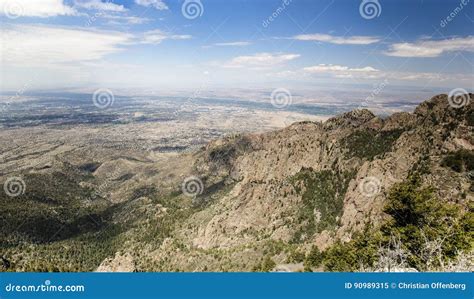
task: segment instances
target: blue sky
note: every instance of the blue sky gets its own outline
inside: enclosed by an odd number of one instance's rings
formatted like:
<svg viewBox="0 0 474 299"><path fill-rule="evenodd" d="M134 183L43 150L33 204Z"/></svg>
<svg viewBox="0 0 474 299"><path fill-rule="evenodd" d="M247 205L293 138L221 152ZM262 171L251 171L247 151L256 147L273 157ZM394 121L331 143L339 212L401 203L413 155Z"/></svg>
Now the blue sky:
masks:
<svg viewBox="0 0 474 299"><path fill-rule="evenodd" d="M86 0L0 0L1 24L2 90L14 90L28 85L38 89L105 87L110 88L153 88L159 90L229 87L236 88L294 86L305 88L330 84L375 84L387 80L396 85L416 86L420 88L437 87L472 89L474 80L474 0L378 0L325 0L321 1L299 0L186 0L130 0L126 1ZM372 6L374 14L362 10L367 5Z"/></svg>

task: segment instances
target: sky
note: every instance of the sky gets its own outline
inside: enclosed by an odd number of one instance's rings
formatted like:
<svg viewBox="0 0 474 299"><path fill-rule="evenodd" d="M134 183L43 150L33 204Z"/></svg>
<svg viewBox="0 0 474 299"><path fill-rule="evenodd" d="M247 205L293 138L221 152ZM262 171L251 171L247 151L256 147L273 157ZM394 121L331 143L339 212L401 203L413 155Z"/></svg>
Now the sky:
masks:
<svg viewBox="0 0 474 299"><path fill-rule="evenodd" d="M394 85L415 86L420 89L439 88L461 88L472 91L474 83L474 0L213 0L0 0L1 75L1 91L12 91L30 88L47 90L81 88L150 88L156 90L171 90L201 88L266 88L274 87L313 88L336 85L372 85L387 82Z"/></svg>

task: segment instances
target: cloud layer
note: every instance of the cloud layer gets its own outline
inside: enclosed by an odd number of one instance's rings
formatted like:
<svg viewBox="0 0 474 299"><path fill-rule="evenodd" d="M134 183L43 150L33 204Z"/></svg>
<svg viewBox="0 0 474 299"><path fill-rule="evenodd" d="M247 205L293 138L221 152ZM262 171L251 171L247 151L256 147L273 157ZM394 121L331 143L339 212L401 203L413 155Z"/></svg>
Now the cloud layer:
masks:
<svg viewBox="0 0 474 299"><path fill-rule="evenodd" d="M215 43L214 46L246 46L251 44L250 42L244 41L238 41L234 42L227 42Z"/></svg>
<svg viewBox="0 0 474 299"><path fill-rule="evenodd" d="M437 57L441 55L449 52L460 51L465 51L474 52L474 37L472 36L461 38L456 38L440 40L421 40L414 43L397 43L390 46L388 51L384 53L389 56L400 57Z"/></svg>
<svg viewBox="0 0 474 299"><path fill-rule="evenodd" d="M168 10L168 6L162 1L164 0L135 0L135 3L142 6L149 7L153 7L158 10Z"/></svg>
<svg viewBox="0 0 474 299"><path fill-rule="evenodd" d="M140 35L135 35L114 31L107 31L87 29L41 25L11 25L0 30L0 40L2 44L0 48L0 56L3 57L3 62L11 65L20 66L24 65L47 66L53 64L62 64L89 61L101 59L108 55L125 49L125 46L136 44L158 44L166 40L183 40L193 38L189 35L181 35L169 34L160 30L156 30L148 31Z"/></svg>
<svg viewBox="0 0 474 299"><path fill-rule="evenodd" d="M324 74L333 76L339 78L349 78L353 77L366 78L374 78L379 70L369 66L363 67L352 68L347 66L327 64L319 64L319 65L307 67L303 68L303 71L312 74Z"/></svg>
<svg viewBox="0 0 474 299"><path fill-rule="evenodd" d="M268 68L280 65L284 63L295 59L301 56L298 54L282 54L262 53L258 53L253 55L238 56L232 59L223 66L230 68Z"/></svg>
<svg viewBox="0 0 474 299"><path fill-rule="evenodd" d="M74 15L78 13L74 8L64 4L64 0L16 0L12 1L6 0L0 0L0 14L17 17L17 16L34 17L39 17L43 18L55 16L70 15Z"/></svg>
<svg viewBox="0 0 474 299"><path fill-rule="evenodd" d="M343 45L366 45L376 43L380 41L380 39L376 37L368 36L336 36L325 34L304 34L300 35L293 36L293 39L303 41L313 41L329 43Z"/></svg>
<svg viewBox="0 0 474 299"><path fill-rule="evenodd" d="M122 5L119 5L112 2L103 2L100 0L76 0L75 2L75 6L82 8L93 10L98 10L116 12L123 12L128 10Z"/></svg>
<svg viewBox="0 0 474 299"><path fill-rule="evenodd" d="M99 31L85 30L77 28L53 27L42 25L15 25L0 29L0 38L2 45L0 48L0 55L5 63L17 66L43 66L82 62L92 60L98 60L109 54L121 51L123 46L131 42L132 36L125 33L110 31Z"/></svg>
<svg viewBox="0 0 474 299"><path fill-rule="evenodd" d="M167 40L183 40L190 39L193 37L190 35L179 35L169 34L161 30L156 30L148 31L143 34L143 37L140 42L144 44L160 44L162 41Z"/></svg>

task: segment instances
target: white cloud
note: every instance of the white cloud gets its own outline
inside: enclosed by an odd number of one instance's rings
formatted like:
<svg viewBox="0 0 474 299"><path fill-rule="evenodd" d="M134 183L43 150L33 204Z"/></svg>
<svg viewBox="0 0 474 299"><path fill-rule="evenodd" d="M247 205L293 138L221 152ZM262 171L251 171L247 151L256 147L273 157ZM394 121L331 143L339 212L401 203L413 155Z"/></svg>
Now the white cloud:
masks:
<svg viewBox="0 0 474 299"><path fill-rule="evenodd" d="M135 0L135 3L142 6L148 7L152 6L158 10L167 10L168 8L168 7L164 2L163 0Z"/></svg>
<svg viewBox="0 0 474 299"><path fill-rule="evenodd" d="M75 2L75 6L91 10L100 10L104 11L123 12L128 10L122 5L119 5L112 2L105 0L108 2L103 2L100 0L92 0L80 1L76 0Z"/></svg>
<svg viewBox="0 0 474 299"><path fill-rule="evenodd" d="M158 44L165 40L171 39L172 40L183 40L192 38L192 36L190 35L175 35L164 32L160 30L151 30L153 31L148 31L143 34L143 39L142 37L141 43L148 44Z"/></svg>
<svg viewBox="0 0 474 299"><path fill-rule="evenodd" d="M303 71L310 74L317 74L328 75L339 78L349 78L353 77L364 78L374 78L380 76L379 70L369 66L364 67L360 68L352 68L347 66L327 64L319 64L319 65L307 67L303 68Z"/></svg>
<svg viewBox="0 0 474 299"><path fill-rule="evenodd" d="M190 39L191 35L173 35L157 30L147 32L142 35L135 35L114 31L109 31L86 29L74 27L64 27L44 25L35 25L19 24L3 26L0 30L0 56L3 64L11 66L26 66L43 67L47 68L53 65L69 66L81 64L87 61L91 61L103 59L108 55L124 50L124 47L136 43L157 44L168 39L175 40Z"/></svg>
<svg viewBox="0 0 474 299"><path fill-rule="evenodd" d="M0 31L0 40L2 44L0 48L0 55L3 59L3 63L15 66L28 66L43 67L47 68L53 65L63 65L101 59L107 55L122 50L121 46L128 44L132 39L131 35L124 33L112 31L95 31L76 28L54 27L43 25L13 25L4 27Z"/></svg>
<svg viewBox="0 0 474 299"><path fill-rule="evenodd" d="M133 16L127 16L112 14L104 14L99 17L101 17L105 19L107 19L109 24L120 24L124 23L129 24L142 24L146 23L150 21L150 19L148 18Z"/></svg>
<svg viewBox="0 0 474 299"><path fill-rule="evenodd" d="M280 54L262 53L258 53L254 55L244 56L239 56L234 58L224 65L225 67L234 68L266 68L276 66L295 59L301 56L298 54Z"/></svg>
<svg viewBox="0 0 474 299"><path fill-rule="evenodd" d="M293 37L293 39L304 41L314 41L330 43L336 44L363 45L372 44L381 40L377 37L365 36L349 36L345 37L328 35L329 34L304 34L298 35Z"/></svg>
<svg viewBox="0 0 474 299"><path fill-rule="evenodd" d="M327 64L320 64L320 65L308 67L305 67L304 70L310 72L348 72L346 71L355 72L371 72L378 71L378 70L372 67L354 68L350 68L346 66Z"/></svg>
<svg viewBox="0 0 474 299"><path fill-rule="evenodd" d="M215 43L214 46L246 46L251 44L250 42L242 41L237 41L235 42L227 42L219 43Z"/></svg>
<svg viewBox="0 0 474 299"><path fill-rule="evenodd" d="M77 14L76 10L69 6L65 5L63 0L0 0L0 14L9 15L29 17L40 17L44 18L48 17L64 15L73 15Z"/></svg>
<svg viewBox="0 0 474 299"><path fill-rule="evenodd" d="M421 40L414 43L398 43L391 45L389 49L385 54L389 56L402 57L437 57L443 54L448 52L459 51L465 51L474 52L474 36L469 36L464 38L454 38L442 40Z"/></svg>
<svg viewBox="0 0 474 299"><path fill-rule="evenodd" d="M378 80L387 79L391 82L396 82L400 81L405 82L409 81L418 83L423 82L465 82L472 82L474 77L472 75L462 74L451 74L439 73L396 71L383 71L369 66L363 67L356 67L352 68L347 66L326 64L322 64L314 66L306 67L299 71L286 73L282 72L278 74L280 77L299 78L309 75L324 77L344 79L351 79L349 78L364 80Z"/></svg>

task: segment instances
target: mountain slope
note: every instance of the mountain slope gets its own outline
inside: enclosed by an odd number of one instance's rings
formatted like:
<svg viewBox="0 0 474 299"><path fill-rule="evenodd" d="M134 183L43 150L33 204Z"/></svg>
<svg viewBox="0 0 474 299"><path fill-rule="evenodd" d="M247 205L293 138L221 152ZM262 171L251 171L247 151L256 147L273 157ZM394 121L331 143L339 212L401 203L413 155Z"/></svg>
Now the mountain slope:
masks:
<svg viewBox="0 0 474 299"><path fill-rule="evenodd" d="M70 265L58 270L92 270L99 266L97 260L103 259L100 270L125 269L118 266L126 264L129 271L263 271L272 269L274 264L291 264L295 270L317 249L330 251L339 240L346 242L354 239L354 233L383 226L390 217L385 211L390 191L415 173L420 179L420 186L433 187L433 197L460 208L462 215L473 214L468 205L473 199L473 101L461 108L451 108L445 95L439 95L419 105L413 113L396 113L383 120L367 110L356 110L333 118L323 123L313 122L296 123L280 131L232 136L214 141L197 151L169 157L159 161L124 158L93 164L71 166L84 177L79 176L61 164L55 171L75 178L78 187L96 191L87 197L94 202L93 214L99 220L94 228L87 227L53 240L37 239L34 232L11 228L2 241L3 256L11 263L10 270L29 270L34 257ZM92 249L106 235L107 244L98 256L81 255L77 260L70 258L72 247L87 243ZM56 217L47 206L42 212L51 221ZM2 197L2 209L12 206L11 199ZM53 203L61 207L81 203L77 202ZM32 202L34 194L27 193L22 200ZM35 270L49 270L45 265L35 265ZM62 196L52 194L53 199ZM78 208L80 219L82 208Z"/></svg>

